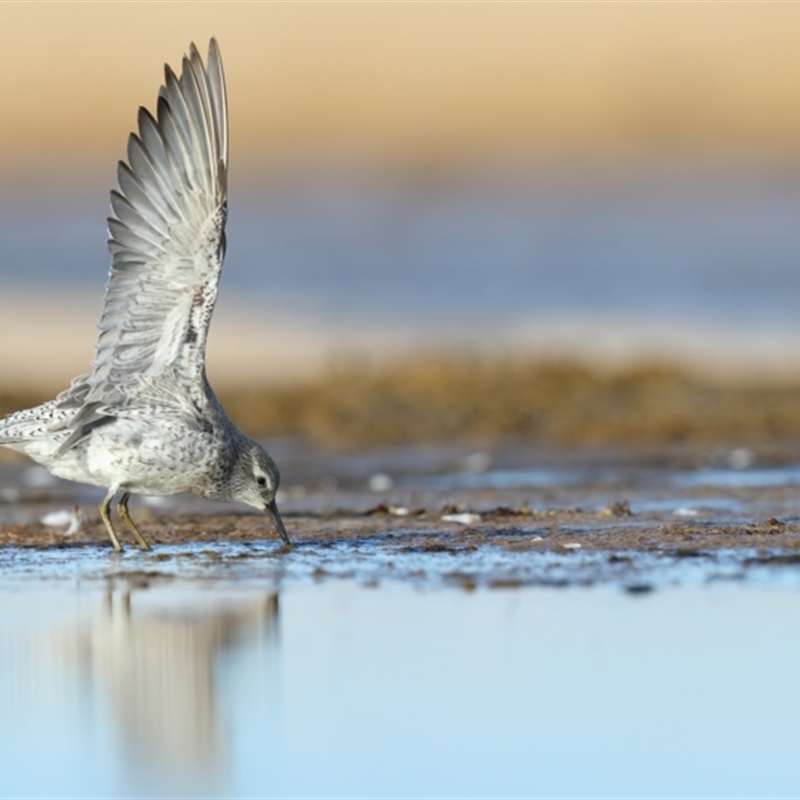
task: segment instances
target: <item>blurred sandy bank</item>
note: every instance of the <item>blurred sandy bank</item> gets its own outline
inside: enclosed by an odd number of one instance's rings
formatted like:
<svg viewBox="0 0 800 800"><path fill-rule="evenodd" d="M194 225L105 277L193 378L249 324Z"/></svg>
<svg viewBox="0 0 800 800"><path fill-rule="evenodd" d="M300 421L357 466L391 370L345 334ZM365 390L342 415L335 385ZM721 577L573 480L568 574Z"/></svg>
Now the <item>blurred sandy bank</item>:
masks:
<svg viewBox="0 0 800 800"><path fill-rule="evenodd" d="M56 391L68 385L72 377L90 370L102 299L102 291L79 293L62 292L57 296L31 291L5 292L0 299L0 382L4 389L21 388L45 391ZM311 322L304 323L288 316L280 319L266 318L255 308L241 310L228 303L228 307L215 316L209 348L209 373L217 385L270 384L308 380L323 370L340 343L349 337L346 329L327 332Z"/></svg>
<svg viewBox="0 0 800 800"><path fill-rule="evenodd" d="M254 436L296 436L337 448L409 443L516 440L552 445L605 446L692 442L729 445L800 442L800 329L739 327L676 321L669 324L632 317L616 320L593 316L481 324L371 325L359 320L268 315L235 294L224 299L212 326L208 357L208 376L233 419ZM4 293L0 303L0 414L49 398L90 365L98 301L82 295L53 297L32 292Z"/></svg>
<svg viewBox="0 0 800 800"><path fill-rule="evenodd" d="M422 360L499 362L515 360L582 365L601 372L616 372L645 364L667 364L709 380L763 383L792 383L800 379L800 327L783 323L755 325L697 319L661 319L652 316L592 313L487 319L467 313L458 318L432 315L383 320L346 313L293 314L290 308L280 314L238 293L221 297L213 319L208 348L208 373L213 385L223 391L314 383L332 372L391 370L396 363ZM59 391L75 376L90 369L103 292L52 292L18 288L0 293L0 386L4 390Z"/></svg>

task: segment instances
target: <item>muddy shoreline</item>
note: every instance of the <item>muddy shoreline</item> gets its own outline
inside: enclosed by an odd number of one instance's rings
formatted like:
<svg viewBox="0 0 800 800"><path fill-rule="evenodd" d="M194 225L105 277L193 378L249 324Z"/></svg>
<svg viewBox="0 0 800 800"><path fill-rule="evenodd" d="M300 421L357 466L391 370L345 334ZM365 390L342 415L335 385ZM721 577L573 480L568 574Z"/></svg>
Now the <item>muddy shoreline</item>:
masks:
<svg viewBox="0 0 800 800"><path fill-rule="evenodd" d="M0 578L78 576L82 579L120 580L141 588L155 581L198 578L267 581L275 584L345 579L376 586L385 581L402 581L423 587L454 586L464 589L615 584L632 593L647 592L660 586L707 583L721 580L800 583L800 517L780 519L674 521L661 514L631 514L626 504L598 511L567 509L539 512L501 507L485 510L468 523L445 521L442 516L466 518L467 512L415 510L399 518L395 509L382 504L364 513L342 511L315 515L288 513L285 517L294 547L282 546L260 516L248 514L139 514L141 530L154 549L142 554L123 532L124 554L114 555L99 519L88 519L77 533L67 537L40 523L0 525Z"/></svg>
<svg viewBox="0 0 800 800"><path fill-rule="evenodd" d="M800 584L800 456L788 442L756 449L686 445L655 447L547 449L507 443L480 450L468 445L336 450L315 447L304 439L266 441L283 473L279 504L294 547L284 548L264 517L256 512L188 497L133 499L130 511L154 550L142 554L119 521L116 528L126 548L121 556L114 556L97 510L103 491L54 479L43 469L19 458L0 464L0 579L47 577L151 579L194 577L266 580L273 584L346 578L370 585L393 579L425 586L497 587L614 584L630 590L728 579Z"/></svg>
<svg viewBox="0 0 800 800"><path fill-rule="evenodd" d="M775 517L736 522L714 520L670 521L662 515L631 514L626 504L597 512L572 509L537 511L500 507L476 513L445 507L432 512L417 508L398 516L394 507L382 504L361 513L342 511L310 515L290 513L283 514L295 548L324 547L333 543L358 542L382 543L404 552L465 552L483 546L518 552L580 549L598 551L634 550L656 552L668 551L691 557L699 552L725 548L764 548L797 551L800 564L800 518L782 520ZM138 524L147 541L156 546L217 542L280 544L262 516L237 512L228 514L193 514L137 515ZM39 522L0 525L0 545L36 548L78 548L108 545L108 537L98 515L68 537ZM466 522L442 521L443 516L464 517ZM123 540L128 538L120 524ZM282 553L293 551L281 546ZM480 519L467 520L470 515Z"/></svg>

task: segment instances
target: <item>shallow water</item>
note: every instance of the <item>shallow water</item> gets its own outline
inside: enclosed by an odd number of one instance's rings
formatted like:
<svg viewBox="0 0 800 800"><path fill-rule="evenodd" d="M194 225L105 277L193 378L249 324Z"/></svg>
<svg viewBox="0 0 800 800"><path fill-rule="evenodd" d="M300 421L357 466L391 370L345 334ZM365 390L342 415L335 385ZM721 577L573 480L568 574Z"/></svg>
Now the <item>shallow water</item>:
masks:
<svg viewBox="0 0 800 800"><path fill-rule="evenodd" d="M799 791L793 756L800 697L793 688L800 663L800 594L795 590L720 588L671 590L640 598L607 589L483 591L416 591L400 584L374 591L349 582L291 587L279 593L267 581L246 586L187 582L132 590L116 584L4 584L0 590L0 796L218 795L223 796L793 796Z"/></svg>

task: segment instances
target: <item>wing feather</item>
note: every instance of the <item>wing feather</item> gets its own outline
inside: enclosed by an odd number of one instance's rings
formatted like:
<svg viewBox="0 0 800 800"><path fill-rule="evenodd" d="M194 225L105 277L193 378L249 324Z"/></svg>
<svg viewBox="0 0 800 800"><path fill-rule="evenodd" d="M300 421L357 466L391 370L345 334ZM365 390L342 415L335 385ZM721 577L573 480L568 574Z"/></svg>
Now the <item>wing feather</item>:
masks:
<svg viewBox="0 0 800 800"><path fill-rule="evenodd" d="M206 85L210 98L215 98L217 102L211 101L211 109L214 120L214 127L216 139L216 151L220 154L221 170L224 181L227 174L228 150L227 99L226 88L221 57L216 39L212 38L209 44L208 62L206 74L207 81ZM198 53L196 60L200 61Z"/></svg>
<svg viewBox="0 0 800 800"><path fill-rule="evenodd" d="M180 220L180 203L171 190L171 185L173 181L168 167L164 176L160 176L152 159L141 138L135 134L131 134L129 138L128 151L128 158L132 172L138 177L144 190L152 200L160 207L170 211L172 219L176 221ZM152 120L151 115L143 109L146 114L140 114L140 133L148 123L141 120ZM153 119L153 125L158 125Z"/></svg>
<svg viewBox="0 0 800 800"><path fill-rule="evenodd" d="M182 86L171 70L166 71L166 91L164 96L171 111L185 151L198 153L200 158L186 158L187 173L196 189L207 192L212 189L213 181L209 180L210 168L213 164L214 152L209 146L209 131L213 124L208 126L203 130L198 130L191 123L191 118L204 118L210 120L210 115L199 100L196 75L188 60L185 56L183 62L183 72L184 80Z"/></svg>
<svg viewBox="0 0 800 800"><path fill-rule="evenodd" d="M202 162L207 169L204 177L208 185L212 185L215 180L216 161L219 156L219 152L216 145L217 137L215 127L216 123L207 80L203 81L203 63L196 48L193 44L190 48L189 60L185 60L184 69L191 78L186 84L186 99L195 114L204 116L212 123L202 133L202 144L208 157Z"/></svg>
<svg viewBox="0 0 800 800"><path fill-rule="evenodd" d="M137 208L126 197L115 190L111 192L111 204L115 217L133 231L139 233L146 238L156 237L162 239L169 235L169 226L164 218L152 209L141 205Z"/></svg>
<svg viewBox="0 0 800 800"><path fill-rule="evenodd" d="M118 182L120 189L119 193L115 190L111 195L119 194L123 197L143 216L151 220L166 233L168 233L169 223L176 218L164 204L159 205L147 191L142 184L139 179L125 162L119 161L118 166Z"/></svg>
<svg viewBox="0 0 800 800"><path fill-rule="evenodd" d="M198 410L210 403L210 392L205 376L205 345L224 255L228 146L227 105L224 75L217 42L211 39L206 65L193 43L183 60L180 77L165 66L165 79L158 96L155 117L143 107L138 112L138 132L129 136L126 162L118 163L118 188L111 193L112 216L108 219L109 247L112 259L92 371L59 397L60 406L75 408L67 447L74 445L96 421L138 401L137 389L145 383L179 387L175 402L185 402L188 397Z"/></svg>

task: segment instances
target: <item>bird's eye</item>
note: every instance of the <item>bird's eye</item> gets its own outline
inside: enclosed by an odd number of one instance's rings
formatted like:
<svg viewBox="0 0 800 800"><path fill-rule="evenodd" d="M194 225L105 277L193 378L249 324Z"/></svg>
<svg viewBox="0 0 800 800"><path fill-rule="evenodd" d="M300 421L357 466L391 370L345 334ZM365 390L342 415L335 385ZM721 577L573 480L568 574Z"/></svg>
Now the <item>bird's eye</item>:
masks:
<svg viewBox="0 0 800 800"><path fill-rule="evenodd" d="M260 476L257 478L257 482L259 486L265 486L266 484L266 479L264 476Z"/></svg>

